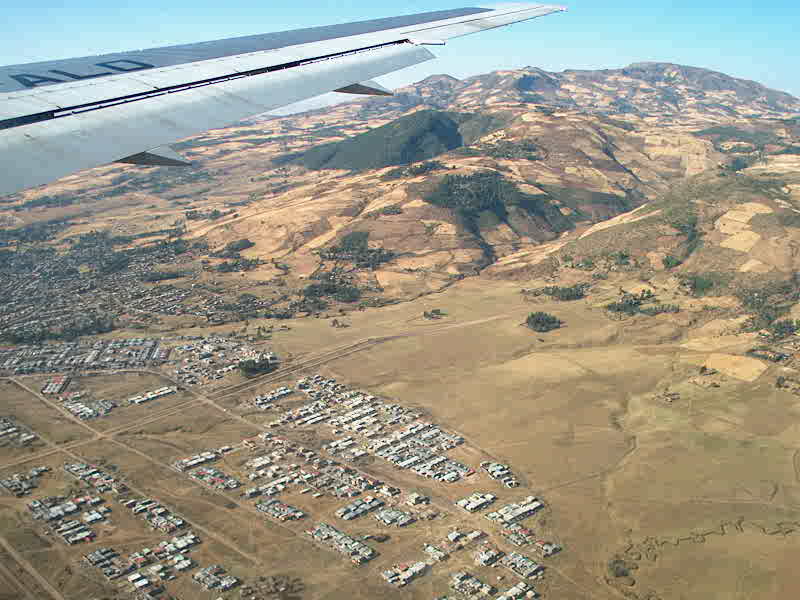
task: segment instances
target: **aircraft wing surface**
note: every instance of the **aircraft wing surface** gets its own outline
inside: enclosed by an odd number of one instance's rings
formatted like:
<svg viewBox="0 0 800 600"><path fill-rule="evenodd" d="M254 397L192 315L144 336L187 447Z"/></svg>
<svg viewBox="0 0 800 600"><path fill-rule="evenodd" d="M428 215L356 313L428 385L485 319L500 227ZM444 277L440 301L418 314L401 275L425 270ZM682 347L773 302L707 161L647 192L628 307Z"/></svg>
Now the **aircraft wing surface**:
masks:
<svg viewBox="0 0 800 600"><path fill-rule="evenodd" d="M372 94L389 94L370 79L435 58L426 46L443 44L445 40L566 10L559 6L536 4L506 4L489 7L462 8L365 21L105 55L0 67L0 196L49 182L74 172L112 162L143 164L182 164L182 159L168 148L167 144L329 91Z"/></svg>

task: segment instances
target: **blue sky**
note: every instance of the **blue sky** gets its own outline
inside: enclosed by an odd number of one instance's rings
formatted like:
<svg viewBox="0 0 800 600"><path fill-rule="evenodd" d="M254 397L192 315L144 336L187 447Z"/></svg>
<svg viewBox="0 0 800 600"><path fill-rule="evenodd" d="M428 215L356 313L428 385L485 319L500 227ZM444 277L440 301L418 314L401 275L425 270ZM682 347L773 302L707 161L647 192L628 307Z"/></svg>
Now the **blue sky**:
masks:
<svg viewBox="0 0 800 600"><path fill-rule="evenodd" d="M530 65L556 71L568 68L614 68L645 60L673 62L709 68L756 81L800 96L800 45L797 28L800 21L800 4L794 0L775 0L771 2L700 0L691 1L565 0L570 11L456 40L432 51L441 58L382 78L384 84L394 88L434 73L447 73L460 78L497 69L517 68ZM5 26L0 41L0 64L12 64L189 42L481 4L446 0L406 0L398 3L379 0L308 0L290 2L285 0L145 0L110 4L104 0L81 0L69 3L46 0L39 2L9 2L3 11Z"/></svg>

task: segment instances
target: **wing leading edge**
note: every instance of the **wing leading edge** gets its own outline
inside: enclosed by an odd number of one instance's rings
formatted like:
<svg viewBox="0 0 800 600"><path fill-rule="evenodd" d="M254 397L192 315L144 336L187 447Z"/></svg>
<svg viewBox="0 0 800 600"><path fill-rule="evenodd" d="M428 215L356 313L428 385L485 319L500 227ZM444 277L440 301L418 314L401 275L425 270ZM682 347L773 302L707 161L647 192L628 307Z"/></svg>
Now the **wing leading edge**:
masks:
<svg viewBox="0 0 800 600"><path fill-rule="evenodd" d="M489 8L468 8L238 38L109 55L0 67L0 194L11 193L48 182L77 171L119 160L142 164L141 154L210 129L223 127L253 115L334 90L356 93L387 93L370 79L435 58L425 46L440 44L449 39L565 10L561 7L535 4L512 4Z"/></svg>

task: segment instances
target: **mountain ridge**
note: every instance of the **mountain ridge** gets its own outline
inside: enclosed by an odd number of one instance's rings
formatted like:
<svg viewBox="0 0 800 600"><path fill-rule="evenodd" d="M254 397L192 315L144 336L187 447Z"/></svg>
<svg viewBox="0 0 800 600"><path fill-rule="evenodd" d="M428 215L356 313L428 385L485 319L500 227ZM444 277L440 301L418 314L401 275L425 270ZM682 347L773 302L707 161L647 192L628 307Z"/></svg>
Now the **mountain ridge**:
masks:
<svg viewBox="0 0 800 600"><path fill-rule="evenodd" d="M539 103L609 115L636 114L643 116L680 116L680 111L690 109L709 118L800 115L800 99L786 92L769 88L757 82L732 76L706 68L659 61L638 61L621 68L603 69L567 69L555 73L535 66L471 76L460 80L445 74L432 75L414 83L396 89L394 97L359 100L353 101L364 108L354 118L369 119L379 115L382 110L405 110L424 105L431 108L450 109L490 105L505 101ZM614 93L616 101L603 97L603 93ZM523 89L518 88L521 80Z"/></svg>
<svg viewBox="0 0 800 600"><path fill-rule="evenodd" d="M182 151L198 165L187 171L107 166L19 196L0 207L3 221L15 227L54 216L76 219L63 236L93 228L128 236L147 231L185 229L184 237L209 250L203 255L203 277L223 277L217 269L246 269L238 276L257 281L285 280L288 290L300 289L308 278L347 271L351 280L379 298L407 299L446 287L469 275L520 278L565 240L655 200L679 182L708 171L794 173L800 170L800 100L778 95L779 109L767 106L767 89L710 71L661 63L634 63L622 69L552 73L537 68L497 71L460 80L447 75L434 75L399 90L394 98L362 98L327 108L214 131L182 143ZM343 266L323 257L341 256L332 250L353 234L366 235L370 249L381 261L359 260L370 268ZM435 203L437 189L450 193L465 184L466 197L487 189L503 200L494 203L463 205L452 199ZM441 115L473 115L475 121L497 120L498 126L465 128L471 120L447 125L444 138L428 135ZM249 262L227 263L217 256L233 239L253 242L240 255ZM331 164L326 153L343 145L348 149ZM290 158L317 155L316 165ZM148 207L141 222L136 222L137 207Z"/></svg>

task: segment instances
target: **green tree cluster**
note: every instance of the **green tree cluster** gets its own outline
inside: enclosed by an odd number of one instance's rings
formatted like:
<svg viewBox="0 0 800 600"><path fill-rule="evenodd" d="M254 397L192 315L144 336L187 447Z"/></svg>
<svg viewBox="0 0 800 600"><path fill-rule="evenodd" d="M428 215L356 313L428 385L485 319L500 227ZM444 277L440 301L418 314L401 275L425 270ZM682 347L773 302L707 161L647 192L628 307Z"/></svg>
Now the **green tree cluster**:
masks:
<svg viewBox="0 0 800 600"><path fill-rule="evenodd" d="M526 325L533 330L539 332L547 332L559 328L563 325L563 321L551 314L539 311L541 312L530 313L526 320Z"/></svg>
<svg viewBox="0 0 800 600"><path fill-rule="evenodd" d="M240 372L246 377L252 377L271 372L277 369L277 364L265 360L257 361L253 359L249 359L240 362L238 365Z"/></svg>
<svg viewBox="0 0 800 600"><path fill-rule="evenodd" d="M354 231L344 236L337 245L326 248L319 251L319 256L324 260L351 262L356 268L375 269L380 265L393 260L396 256L394 252L381 248L369 248L369 231Z"/></svg>
<svg viewBox="0 0 800 600"><path fill-rule="evenodd" d="M437 170L441 170L447 168L443 163L437 160L432 160L410 165L406 167L398 167L389 171L381 177L385 180L391 180L415 177L423 175Z"/></svg>
<svg viewBox="0 0 800 600"><path fill-rule="evenodd" d="M582 299L586 296L586 293L591 285L587 283L581 283L571 286L547 286L539 289L531 290L527 292L535 296L546 295L561 301L572 301Z"/></svg>
<svg viewBox="0 0 800 600"><path fill-rule="evenodd" d="M518 208L547 222L553 231L559 232L571 229L573 225L557 208L546 201L546 197L529 194L520 191L515 183L496 171L486 170L467 175L445 175L436 188L423 197L426 202L452 210L462 218L469 229L477 234L480 220L484 215L493 214L495 219L507 223L509 216L509 210Z"/></svg>

